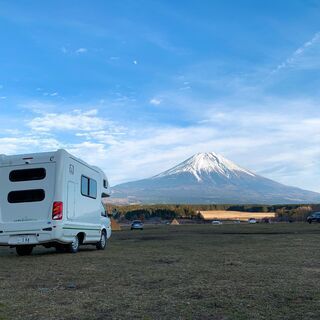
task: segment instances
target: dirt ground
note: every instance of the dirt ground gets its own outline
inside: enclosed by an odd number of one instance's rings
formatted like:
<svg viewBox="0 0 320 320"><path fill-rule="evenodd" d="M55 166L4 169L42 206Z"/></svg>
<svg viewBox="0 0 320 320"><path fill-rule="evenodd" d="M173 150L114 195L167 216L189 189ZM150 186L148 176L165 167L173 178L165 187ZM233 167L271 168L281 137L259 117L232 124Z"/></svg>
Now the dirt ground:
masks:
<svg viewBox="0 0 320 320"><path fill-rule="evenodd" d="M0 248L0 319L238 319L300 319L320 319L320 225L294 224L250 225L246 224L232 225L207 225L149 226L143 231L122 230L114 233L105 251L96 251L94 247L86 246L77 254L57 254L54 250L36 249L33 255L28 257L17 257L14 249Z"/></svg>

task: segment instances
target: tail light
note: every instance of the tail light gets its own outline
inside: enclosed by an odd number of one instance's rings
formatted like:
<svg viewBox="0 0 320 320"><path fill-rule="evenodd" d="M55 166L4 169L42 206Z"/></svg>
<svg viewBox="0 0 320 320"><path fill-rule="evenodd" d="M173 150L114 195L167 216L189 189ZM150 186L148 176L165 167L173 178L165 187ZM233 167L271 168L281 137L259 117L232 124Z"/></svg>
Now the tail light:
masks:
<svg viewBox="0 0 320 320"><path fill-rule="evenodd" d="M63 216L63 202L55 202L53 203L52 216L52 220L62 220Z"/></svg>

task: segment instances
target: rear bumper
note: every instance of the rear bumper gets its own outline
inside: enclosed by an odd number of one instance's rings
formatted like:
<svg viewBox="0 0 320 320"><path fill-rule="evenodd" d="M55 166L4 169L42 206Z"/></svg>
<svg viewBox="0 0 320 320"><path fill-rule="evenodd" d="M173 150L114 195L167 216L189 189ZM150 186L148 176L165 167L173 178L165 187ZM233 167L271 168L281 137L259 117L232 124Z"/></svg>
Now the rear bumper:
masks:
<svg viewBox="0 0 320 320"><path fill-rule="evenodd" d="M35 245L50 242L55 238L56 232L51 223L49 223L45 222L25 222L17 224L18 223L10 223L0 224L0 246L13 246L25 244L31 244ZM22 238L28 236L28 243L22 242Z"/></svg>
<svg viewBox="0 0 320 320"><path fill-rule="evenodd" d="M111 234L111 230L110 226L101 226L101 230L97 225L97 231L91 231L95 229L88 229L88 226L72 224L73 225L58 223L49 223L46 222L42 223L25 223L17 225L18 224L0 224L0 246L11 246L13 247L19 245L40 245L48 243L71 243L75 235L80 232L85 233L84 243L94 243L99 241L102 227L107 230L107 238L110 238ZM91 234L87 231L90 230Z"/></svg>
<svg viewBox="0 0 320 320"><path fill-rule="evenodd" d="M22 232L15 234L0 234L0 246L12 246L28 244L29 245L36 245L49 242L53 241L52 236L49 232L45 233L43 232L33 233L20 233ZM28 238L28 243L24 240L22 240L26 238Z"/></svg>

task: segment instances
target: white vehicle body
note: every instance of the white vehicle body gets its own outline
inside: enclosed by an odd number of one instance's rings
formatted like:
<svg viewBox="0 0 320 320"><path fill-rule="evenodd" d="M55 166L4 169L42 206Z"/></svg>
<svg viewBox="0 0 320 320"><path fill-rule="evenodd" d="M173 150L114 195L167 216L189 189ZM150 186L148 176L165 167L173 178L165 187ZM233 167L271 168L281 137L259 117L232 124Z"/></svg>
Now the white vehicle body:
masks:
<svg viewBox="0 0 320 320"><path fill-rule="evenodd" d="M110 192L106 176L99 168L91 166L63 150L53 152L10 156L0 155L0 245L15 247L26 245L43 245L47 247L63 244L73 243L74 237L78 236L80 244L97 243L100 239L103 231L108 239L111 235L111 229L110 220L102 204L102 197L109 196Z"/></svg>
<svg viewBox="0 0 320 320"><path fill-rule="evenodd" d="M219 220L213 220L211 223L214 225L222 225L222 222Z"/></svg>

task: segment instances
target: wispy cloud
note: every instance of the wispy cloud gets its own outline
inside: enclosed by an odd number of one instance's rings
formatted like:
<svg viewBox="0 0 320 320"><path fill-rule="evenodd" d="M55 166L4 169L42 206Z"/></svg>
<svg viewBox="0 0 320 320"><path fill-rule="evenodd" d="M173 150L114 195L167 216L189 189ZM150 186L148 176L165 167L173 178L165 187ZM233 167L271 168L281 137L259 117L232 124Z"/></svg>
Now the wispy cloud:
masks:
<svg viewBox="0 0 320 320"><path fill-rule="evenodd" d="M60 49L62 53L68 55L66 54L70 55L74 54L78 55L87 53L88 52L88 48L82 47L78 48L74 49L76 48L71 48L68 46L64 46L60 48Z"/></svg>
<svg viewBox="0 0 320 320"><path fill-rule="evenodd" d="M155 105L156 105L156 106L161 104L161 100L157 98L152 98L149 102L151 103L149 104Z"/></svg>
<svg viewBox="0 0 320 320"><path fill-rule="evenodd" d="M293 52L293 54L283 62L276 67L271 73L275 73L283 69L288 68L293 66L298 62L300 57L304 55L309 49L320 42L320 31L319 31L308 41L303 44L303 45Z"/></svg>
<svg viewBox="0 0 320 320"><path fill-rule="evenodd" d="M61 47L61 52L65 54L69 52L68 51L66 47Z"/></svg>
<svg viewBox="0 0 320 320"><path fill-rule="evenodd" d="M83 48L77 48L79 49L75 50L75 53L80 54L87 53L88 51L88 49L86 48L81 47Z"/></svg>
<svg viewBox="0 0 320 320"><path fill-rule="evenodd" d="M42 132L59 131L92 131L100 130L104 129L109 122L105 120L96 116L97 110L93 109L86 112L82 112L81 110L75 110L70 113L50 113L42 115L43 116L33 118L32 120L28 122L28 126L34 131Z"/></svg>
<svg viewBox="0 0 320 320"><path fill-rule="evenodd" d="M39 152L56 150L60 148L64 148L66 145L54 138L28 134L24 133L24 134L11 133L15 136L7 137L0 137L0 154L15 154L35 152Z"/></svg>

